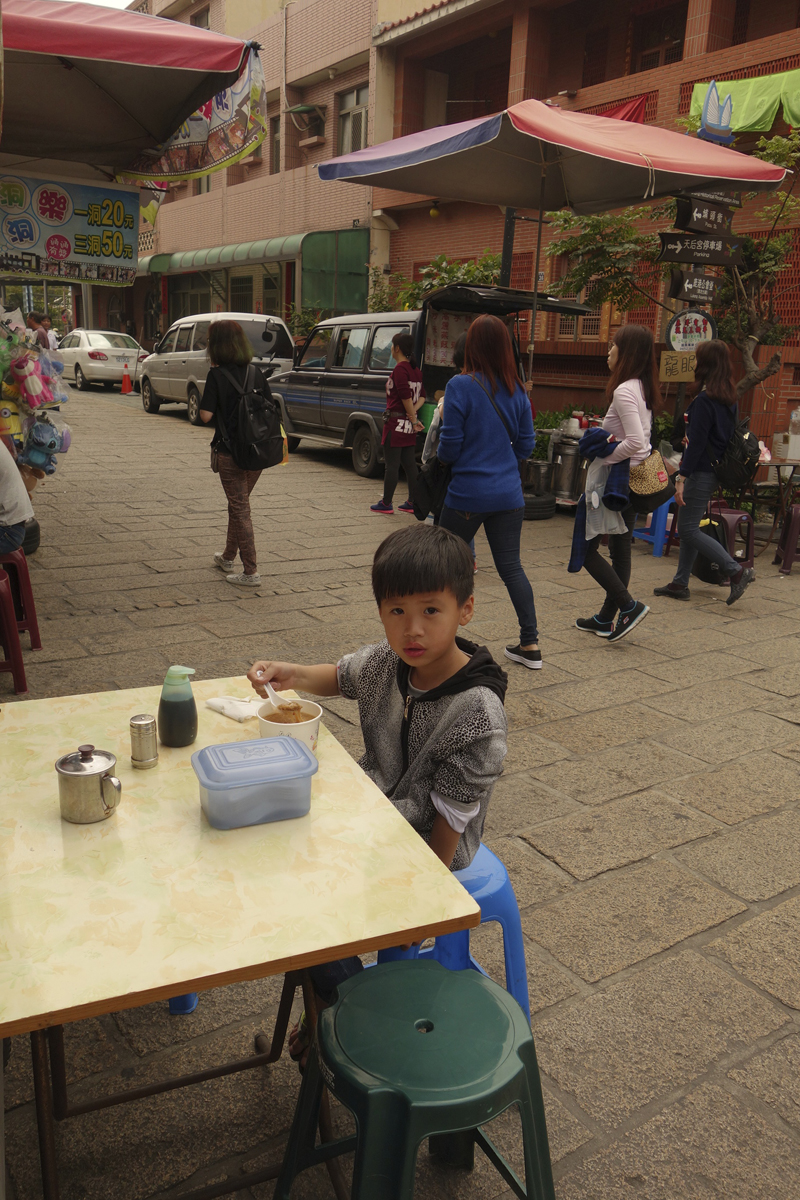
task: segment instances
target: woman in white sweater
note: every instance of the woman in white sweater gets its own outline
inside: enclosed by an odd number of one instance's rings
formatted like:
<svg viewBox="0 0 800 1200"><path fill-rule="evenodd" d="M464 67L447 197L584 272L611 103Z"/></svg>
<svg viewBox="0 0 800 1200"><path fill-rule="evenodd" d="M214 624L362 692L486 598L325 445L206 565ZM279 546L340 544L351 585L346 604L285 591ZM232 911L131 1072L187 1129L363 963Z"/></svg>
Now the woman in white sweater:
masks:
<svg viewBox="0 0 800 1200"><path fill-rule="evenodd" d="M607 361L611 374L606 393L611 402L602 424L618 443L613 452L602 460L608 466L629 459L632 468L649 456L653 406L661 400L652 332L641 325L627 324L618 330L610 347ZM634 600L628 589L631 572L631 536L635 516L631 505L621 513L627 532L609 536L610 561L599 552L600 535L587 542L584 567L607 594L599 612L590 618L580 618L575 622L578 628L615 642L627 635L651 610L643 602Z"/></svg>

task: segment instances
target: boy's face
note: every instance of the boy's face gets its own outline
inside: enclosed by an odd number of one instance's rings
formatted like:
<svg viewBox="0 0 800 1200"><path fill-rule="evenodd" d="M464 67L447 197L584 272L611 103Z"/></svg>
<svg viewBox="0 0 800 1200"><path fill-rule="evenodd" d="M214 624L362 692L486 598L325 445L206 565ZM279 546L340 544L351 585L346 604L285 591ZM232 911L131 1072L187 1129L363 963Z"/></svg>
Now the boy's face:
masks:
<svg viewBox="0 0 800 1200"><path fill-rule="evenodd" d="M457 631L472 619L474 608L474 597L470 597L463 605L459 605L457 598L448 588L441 591L411 594L403 597L391 597L381 601L379 611L389 645L401 660L410 666L423 667L432 664L453 650Z"/></svg>

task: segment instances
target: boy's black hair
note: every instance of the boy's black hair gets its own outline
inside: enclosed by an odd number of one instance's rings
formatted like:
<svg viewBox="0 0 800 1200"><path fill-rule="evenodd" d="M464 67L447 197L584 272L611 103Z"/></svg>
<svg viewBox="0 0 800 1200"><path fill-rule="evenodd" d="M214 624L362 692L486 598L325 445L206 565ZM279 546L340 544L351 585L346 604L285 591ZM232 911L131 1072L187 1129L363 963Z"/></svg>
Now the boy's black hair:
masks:
<svg viewBox="0 0 800 1200"><path fill-rule="evenodd" d="M378 548L373 561L372 578L373 591L378 605L384 599L422 593L448 590L452 592L460 606L464 604L474 592L474 562L467 543L448 530L425 523L419 523L388 535Z"/></svg>

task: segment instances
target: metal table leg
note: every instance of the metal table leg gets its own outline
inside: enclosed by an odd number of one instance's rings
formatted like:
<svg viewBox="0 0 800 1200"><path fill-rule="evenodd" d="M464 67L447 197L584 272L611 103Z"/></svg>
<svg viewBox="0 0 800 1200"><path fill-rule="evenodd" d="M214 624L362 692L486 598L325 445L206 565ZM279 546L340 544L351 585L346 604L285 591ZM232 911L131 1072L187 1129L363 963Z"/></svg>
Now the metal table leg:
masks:
<svg viewBox="0 0 800 1200"><path fill-rule="evenodd" d="M47 1048L47 1033L41 1029L30 1033L38 1131L44 1200L59 1200L59 1194L54 1131L52 1097Z"/></svg>

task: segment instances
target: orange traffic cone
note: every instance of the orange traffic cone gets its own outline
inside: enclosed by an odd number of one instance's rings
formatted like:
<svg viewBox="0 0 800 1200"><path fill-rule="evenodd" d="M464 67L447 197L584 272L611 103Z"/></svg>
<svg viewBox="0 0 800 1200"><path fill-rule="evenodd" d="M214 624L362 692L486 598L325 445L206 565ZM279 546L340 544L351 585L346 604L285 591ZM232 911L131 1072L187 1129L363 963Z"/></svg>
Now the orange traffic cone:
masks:
<svg viewBox="0 0 800 1200"><path fill-rule="evenodd" d="M129 370L127 362L124 365L123 377L121 387L121 394L125 395L126 394L132 393L133 390L129 373Z"/></svg>

